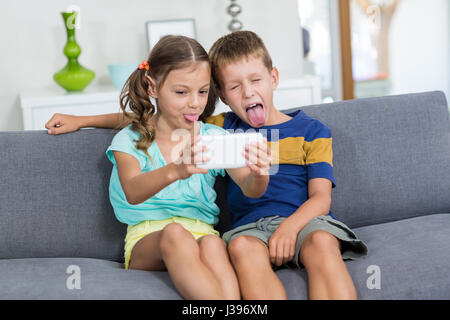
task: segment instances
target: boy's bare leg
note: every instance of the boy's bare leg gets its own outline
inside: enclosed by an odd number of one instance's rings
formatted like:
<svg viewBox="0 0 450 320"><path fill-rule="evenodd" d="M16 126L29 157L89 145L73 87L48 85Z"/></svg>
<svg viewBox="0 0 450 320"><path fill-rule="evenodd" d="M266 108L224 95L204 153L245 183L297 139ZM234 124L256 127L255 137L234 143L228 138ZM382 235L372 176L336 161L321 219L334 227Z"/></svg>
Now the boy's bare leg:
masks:
<svg viewBox="0 0 450 320"><path fill-rule="evenodd" d="M130 264L130 269L136 269L153 271L157 270L161 270L161 266L165 265L176 288L185 299L223 299L223 295L220 287L215 277L209 269L200 258L200 252L199 245L190 232L185 229L178 223L171 223L161 231L151 233L139 241L133 249Z"/></svg>
<svg viewBox="0 0 450 320"><path fill-rule="evenodd" d="M270 261L269 250L265 243L255 237L249 236L238 236L229 243L228 250L233 265L237 274L242 298L249 300L265 299L269 300L282 299L286 299L286 292L281 282L273 270Z"/></svg>
<svg viewBox="0 0 450 320"><path fill-rule="evenodd" d="M223 299L240 300L240 295L239 286L236 274L231 264L227 251L225 242L220 237L213 235L207 235L202 237L198 240L200 249L200 257L202 261L208 268L214 276L216 280L219 284L223 295Z"/></svg>
<svg viewBox="0 0 450 320"><path fill-rule="evenodd" d="M340 250L340 243L338 239L329 233L324 231L319 230L308 235L303 242L300 252L300 261L305 267L308 275L309 291L309 299L336 299L340 300L347 299L357 299L356 290L350 275L342 258Z"/></svg>

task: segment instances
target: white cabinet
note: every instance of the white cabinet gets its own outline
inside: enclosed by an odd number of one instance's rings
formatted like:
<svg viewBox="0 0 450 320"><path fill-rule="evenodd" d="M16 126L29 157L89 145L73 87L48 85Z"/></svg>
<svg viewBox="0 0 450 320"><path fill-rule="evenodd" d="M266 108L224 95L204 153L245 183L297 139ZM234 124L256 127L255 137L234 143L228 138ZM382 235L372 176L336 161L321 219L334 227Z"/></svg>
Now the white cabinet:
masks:
<svg viewBox="0 0 450 320"><path fill-rule="evenodd" d="M45 130L45 125L54 113L61 113L77 115L91 115L120 112L119 97L121 91L109 87L105 88L95 88L85 92L73 93L68 93L58 89L36 92L20 93L20 99L23 115L24 130Z"/></svg>
<svg viewBox="0 0 450 320"><path fill-rule="evenodd" d="M44 91L21 93L20 98L23 115L24 130L45 130L45 124L51 117L54 113L62 113L76 115L92 115L121 112L119 101L120 91L110 87L93 87L79 93L68 93L59 88ZM278 88L275 92L274 97L275 106L281 110L313 104L317 104L321 103L320 81L319 77L305 77L305 78L281 81ZM216 107L215 114L221 113L229 110L229 108L221 102Z"/></svg>

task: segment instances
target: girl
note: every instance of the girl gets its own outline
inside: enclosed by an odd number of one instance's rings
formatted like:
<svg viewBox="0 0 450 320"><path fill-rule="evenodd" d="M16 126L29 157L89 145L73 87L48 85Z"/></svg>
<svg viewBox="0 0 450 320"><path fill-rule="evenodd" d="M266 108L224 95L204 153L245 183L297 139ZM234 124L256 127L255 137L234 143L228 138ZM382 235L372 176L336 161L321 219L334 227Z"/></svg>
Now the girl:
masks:
<svg viewBox="0 0 450 320"><path fill-rule="evenodd" d="M219 210L215 203L216 194L213 188L216 176L225 174L224 170L213 170L201 169L192 164L207 161L204 148L196 146L194 137L198 135L225 134L225 130L215 126L198 122L211 114L214 108L214 95L209 93L212 89L208 54L196 40L181 36L166 36L157 43L147 59L129 77L120 96L120 104L124 117L132 123L116 134L106 153L113 165L110 183L110 199L118 220L128 225L125 241L125 267L130 269L149 270L163 270L167 269L178 291L185 299L239 299L239 289L237 279L228 257L225 244L213 226L217 223ZM246 158L249 163L247 167L227 171L232 179L241 187L243 193L250 197L259 197L264 193L268 183L267 171L270 165L267 142L249 146L246 151ZM155 98L156 106L152 103L149 97ZM194 142L181 143L175 139ZM132 112L126 112L127 106Z"/></svg>

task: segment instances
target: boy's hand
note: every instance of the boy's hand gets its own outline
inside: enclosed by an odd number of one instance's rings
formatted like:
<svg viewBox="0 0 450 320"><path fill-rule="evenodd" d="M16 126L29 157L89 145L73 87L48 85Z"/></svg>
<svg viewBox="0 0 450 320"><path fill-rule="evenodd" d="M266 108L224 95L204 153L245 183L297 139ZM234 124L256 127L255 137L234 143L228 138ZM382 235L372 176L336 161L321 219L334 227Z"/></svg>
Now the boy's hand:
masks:
<svg viewBox="0 0 450 320"><path fill-rule="evenodd" d="M81 120L79 116L76 116L56 113L52 117L45 125L48 130L48 134L56 135L64 133L67 133L79 130L81 127L81 123L80 125Z"/></svg>
<svg viewBox="0 0 450 320"><path fill-rule="evenodd" d="M253 143L245 146L244 155L247 161L247 165L250 169L252 175L257 176L269 175L269 171L271 163L271 151L268 145L267 140L265 137L262 142Z"/></svg>
<svg viewBox="0 0 450 320"><path fill-rule="evenodd" d="M269 252L271 263L276 266L280 266L292 260L294 256L295 252L295 247L298 235L298 231L285 223L288 220L284 220L274 232L269 240Z"/></svg>

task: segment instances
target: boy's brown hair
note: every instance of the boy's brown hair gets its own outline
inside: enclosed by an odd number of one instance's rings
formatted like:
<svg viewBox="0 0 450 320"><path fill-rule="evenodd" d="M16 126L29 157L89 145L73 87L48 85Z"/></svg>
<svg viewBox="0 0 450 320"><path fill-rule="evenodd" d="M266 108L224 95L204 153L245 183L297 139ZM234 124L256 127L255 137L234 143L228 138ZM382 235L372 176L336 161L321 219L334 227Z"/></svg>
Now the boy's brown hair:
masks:
<svg viewBox="0 0 450 320"><path fill-rule="evenodd" d="M272 71L272 60L262 40L258 35L251 31L235 31L220 38L214 43L209 52L209 56L211 64L211 71L212 77L217 88L220 90L221 86L221 81L219 72L219 68L227 64L239 61L244 58L253 57L260 58L269 71Z"/></svg>

